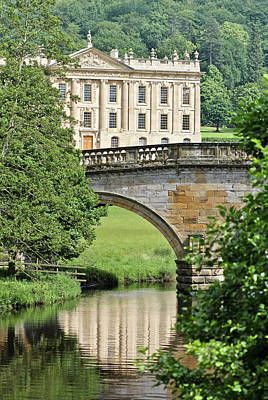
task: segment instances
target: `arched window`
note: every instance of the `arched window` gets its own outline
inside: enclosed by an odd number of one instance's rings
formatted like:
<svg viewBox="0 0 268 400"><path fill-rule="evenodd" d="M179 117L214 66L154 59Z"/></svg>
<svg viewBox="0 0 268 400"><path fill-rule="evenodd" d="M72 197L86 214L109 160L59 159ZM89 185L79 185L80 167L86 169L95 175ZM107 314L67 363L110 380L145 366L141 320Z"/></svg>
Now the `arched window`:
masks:
<svg viewBox="0 0 268 400"><path fill-rule="evenodd" d="M161 144L168 144L169 143L169 139L167 138L162 138L161 140Z"/></svg>
<svg viewBox="0 0 268 400"><path fill-rule="evenodd" d="M182 142L186 143L190 143L192 141L188 138L186 138L182 140L184 141Z"/></svg>
<svg viewBox="0 0 268 400"><path fill-rule="evenodd" d="M147 144L147 138L143 137L139 138L139 145L144 146L148 145Z"/></svg>
<svg viewBox="0 0 268 400"><path fill-rule="evenodd" d="M116 148L114 147L119 147L119 138L116 136L115 136L111 138L111 147Z"/></svg>

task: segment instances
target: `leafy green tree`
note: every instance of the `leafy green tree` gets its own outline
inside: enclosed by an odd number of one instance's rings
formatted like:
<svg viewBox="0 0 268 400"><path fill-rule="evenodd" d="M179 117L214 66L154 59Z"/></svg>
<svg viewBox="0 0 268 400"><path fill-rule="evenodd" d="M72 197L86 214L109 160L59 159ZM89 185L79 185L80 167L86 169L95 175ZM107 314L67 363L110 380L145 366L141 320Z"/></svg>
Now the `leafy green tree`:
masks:
<svg viewBox="0 0 268 400"><path fill-rule="evenodd" d="M106 9L106 2L103 0L78 0L80 1L72 0L57 0L55 8L55 14L61 19L64 28L67 32L69 29L69 25L74 24L78 27L78 31L79 35L81 35L80 39L84 39L86 36L89 29L94 29L95 23L103 21L107 18Z"/></svg>
<svg viewBox="0 0 268 400"><path fill-rule="evenodd" d="M262 96L257 99L253 108L252 103L248 103L244 104L244 112L242 116L238 116L237 121L237 125L239 129L239 134L242 139L242 143L247 151L255 154L262 155L260 150L251 139L253 138L258 139L262 146L267 147L268 143L268 84L267 86L268 78L268 74L265 77L266 86L265 87L265 96Z"/></svg>
<svg viewBox="0 0 268 400"><path fill-rule="evenodd" d="M1 106L0 131L0 144L1 148L0 163L1 168L0 185L0 244L8 251L10 259L10 270L14 270L14 263L20 252L32 259L53 260L60 258L69 258L79 254L80 250L94 238L94 226L98 223L100 212L94 208L98 199L90 188L86 178L84 169L81 165L80 154L73 146L73 131L62 126L65 119L64 106L60 99L58 90L51 86L49 69L28 61L38 55L42 44L42 52L50 57L61 56L56 43L62 40L59 21L51 12L54 1L30 0L6 0L1 2L1 22L0 53L6 57L5 65L0 68L0 102ZM16 39L16 46L12 43Z"/></svg>
<svg viewBox="0 0 268 400"><path fill-rule="evenodd" d="M209 65L216 64L219 56L220 44L220 25L215 18L210 15L203 15L201 14L200 18L202 25L201 24L200 35L198 41L200 49L200 53L202 57L202 61Z"/></svg>
<svg viewBox="0 0 268 400"><path fill-rule="evenodd" d="M256 127L256 113L262 108L262 113L268 115L268 92L266 89L261 101L252 105L251 114L243 113L240 120L240 129L249 131L248 138L253 139L254 149L262 154L262 158L254 160L251 170L252 184L258 190L246 197L244 207L238 210L232 208L228 211L221 207L222 221L211 225L205 245L204 255L194 254L187 260L200 268L217 263L224 269L224 282L211 285L207 291L199 291L191 313L186 313L179 318L178 327L187 341L186 352L195 357L197 363L193 370L183 365L183 360L166 353L155 354L156 364L150 368L155 374L158 381L171 386L178 392L181 400L262 400L267 398L268 350L268 316L267 312L268 300L268 281L267 258L268 226L268 145L262 146L259 140L255 139L255 132L267 130L267 120L259 119Z"/></svg>
<svg viewBox="0 0 268 400"><path fill-rule="evenodd" d="M185 39L186 38L179 34L175 34L162 41L161 45L158 48L158 56L163 58L163 57L167 56L171 58L174 51L176 49L181 59L183 59L184 54L186 50L190 53L194 52L195 47L193 43Z"/></svg>
<svg viewBox="0 0 268 400"><path fill-rule="evenodd" d="M140 39L140 37L134 34L132 36L127 34L123 31L118 23L105 21L106 22L101 22L96 25L94 33L94 46L108 53L109 53L111 49L116 48L119 50L121 58L131 47L134 52L135 56L143 56L146 52L146 48Z"/></svg>
<svg viewBox="0 0 268 400"><path fill-rule="evenodd" d="M152 11L148 17L146 21L141 27L141 37L146 44L147 48L149 49L153 48L157 49L163 39L168 36L169 32L169 25L168 16L165 11L163 14L158 11Z"/></svg>
<svg viewBox="0 0 268 400"><path fill-rule="evenodd" d="M236 87L231 93L232 109L235 113L238 113L241 109L246 107L250 105L260 97L262 92L261 85L257 83L247 83L247 84L240 86Z"/></svg>
<svg viewBox="0 0 268 400"><path fill-rule="evenodd" d="M229 88L233 88L237 85L244 83L246 79L247 53L248 39L248 34L242 25L234 23L228 22L224 22L221 28L221 32L220 53L219 58L215 63L224 76L225 85Z"/></svg>
<svg viewBox="0 0 268 400"><path fill-rule="evenodd" d="M254 23L250 28L249 44L247 54L247 82L258 82L261 78L261 74L263 66L263 53L261 35L261 28L258 23Z"/></svg>
<svg viewBox="0 0 268 400"><path fill-rule="evenodd" d="M230 115L231 106L230 97L227 89L224 84L223 78L216 66L213 65L209 66L207 75L203 79L201 85L201 117L203 125L215 126L218 133L220 127L225 124L229 121Z"/></svg>

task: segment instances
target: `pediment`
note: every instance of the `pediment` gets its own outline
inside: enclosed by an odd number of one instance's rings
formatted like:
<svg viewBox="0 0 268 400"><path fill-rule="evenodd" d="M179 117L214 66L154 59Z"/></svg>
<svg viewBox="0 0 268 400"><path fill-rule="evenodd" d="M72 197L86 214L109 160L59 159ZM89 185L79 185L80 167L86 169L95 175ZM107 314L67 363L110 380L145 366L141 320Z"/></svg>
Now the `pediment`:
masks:
<svg viewBox="0 0 268 400"><path fill-rule="evenodd" d="M122 62L113 58L98 50L94 48L84 49L72 54L71 57L73 59L77 62L79 68L84 69L94 69L115 70L120 70L125 71L133 69L126 65Z"/></svg>

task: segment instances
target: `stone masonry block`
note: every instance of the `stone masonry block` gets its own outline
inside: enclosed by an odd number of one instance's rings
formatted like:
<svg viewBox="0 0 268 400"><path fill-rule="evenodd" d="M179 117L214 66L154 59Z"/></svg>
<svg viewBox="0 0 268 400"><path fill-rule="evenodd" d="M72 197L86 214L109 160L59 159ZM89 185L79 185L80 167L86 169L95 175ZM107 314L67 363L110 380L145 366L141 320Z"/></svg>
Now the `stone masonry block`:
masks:
<svg viewBox="0 0 268 400"><path fill-rule="evenodd" d="M195 218L199 216L199 210L191 209L192 210L186 209L182 209L179 214L184 217Z"/></svg>
<svg viewBox="0 0 268 400"><path fill-rule="evenodd" d="M197 224L198 220L197 216L196 218L183 217L183 223L186 224Z"/></svg>

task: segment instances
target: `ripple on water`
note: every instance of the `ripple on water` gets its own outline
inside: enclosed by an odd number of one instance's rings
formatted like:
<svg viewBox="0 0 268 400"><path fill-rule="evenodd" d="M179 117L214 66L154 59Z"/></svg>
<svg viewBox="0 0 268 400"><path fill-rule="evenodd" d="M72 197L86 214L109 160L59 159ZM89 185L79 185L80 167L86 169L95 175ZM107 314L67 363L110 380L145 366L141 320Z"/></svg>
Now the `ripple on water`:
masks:
<svg viewBox="0 0 268 400"><path fill-rule="evenodd" d="M147 347L149 355L159 348L174 348L178 342L172 326L175 322L177 307L175 290L147 288L148 289L126 289L94 293L82 298L77 305L59 311L54 309L43 318L35 317L39 313L35 311L26 318L0 329L0 400L133 400L166 399L170 398L162 386L155 387L153 378L150 374L139 375L134 361L139 357L139 349ZM180 341L177 351L183 350Z"/></svg>

